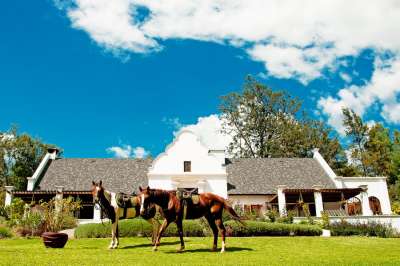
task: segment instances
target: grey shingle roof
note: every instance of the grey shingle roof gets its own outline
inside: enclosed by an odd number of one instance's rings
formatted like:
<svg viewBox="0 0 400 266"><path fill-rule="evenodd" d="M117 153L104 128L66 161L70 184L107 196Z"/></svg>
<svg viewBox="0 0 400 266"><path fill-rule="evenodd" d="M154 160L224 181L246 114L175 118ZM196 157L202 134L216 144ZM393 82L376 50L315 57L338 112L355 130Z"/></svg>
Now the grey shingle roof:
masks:
<svg viewBox="0 0 400 266"><path fill-rule="evenodd" d="M138 191L138 186L143 186L148 184L147 177L147 172L152 160L150 159L95 159L71 159L58 159L51 162L46 172L43 176L37 189L44 190L55 190L56 186L64 186L64 190L90 190L93 178L98 181L101 179L105 188L110 191L130 193Z"/></svg>
<svg viewBox="0 0 400 266"><path fill-rule="evenodd" d="M290 188L310 188L314 185L320 185L324 188L336 188L333 182L316 160L309 158L252 158L250 159L233 159L226 167L228 175L228 194L276 194L278 185L286 185Z"/></svg>
<svg viewBox="0 0 400 266"><path fill-rule="evenodd" d="M228 194L275 194L277 190L277 185L286 185L290 188L310 188L314 185L320 185L324 188L335 188L334 184L319 164L313 158L272 158L256 159L252 158L250 159L234 159L230 160L226 167L228 175ZM39 186L36 190L55 190L57 186L64 186L64 190L73 191L79 191L90 190L92 180L102 180L106 189L115 192L123 192L127 193L136 192L139 186L144 186L148 184L147 175L148 169L151 165L152 159L57 159L51 163L41 179Z"/></svg>

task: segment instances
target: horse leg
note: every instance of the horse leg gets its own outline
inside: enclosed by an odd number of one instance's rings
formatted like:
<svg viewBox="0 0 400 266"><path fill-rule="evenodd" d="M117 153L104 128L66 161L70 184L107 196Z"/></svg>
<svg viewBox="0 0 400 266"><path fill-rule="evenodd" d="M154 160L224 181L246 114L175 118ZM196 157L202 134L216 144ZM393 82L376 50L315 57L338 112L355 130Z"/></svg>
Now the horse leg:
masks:
<svg viewBox="0 0 400 266"><path fill-rule="evenodd" d="M223 222L221 218L219 218L215 220L216 224L218 227L220 231L222 239L221 253L225 252L225 238L226 230L223 224Z"/></svg>
<svg viewBox="0 0 400 266"><path fill-rule="evenodd" d="M118 247L119 243L119 229L118 218L115 223L116 224L115 237L114 245L113 247L114 249Z"/></svg>
<svg viewBox="0 0 400 266"><path fill-rule="evenodd" d="M180 239L181 246L179 250L177 251L180 252L184 251L185 247L183 237L183 230L182 219L177 218L179 219L176 220L176 224L177 226L178 232Z"/></svg>
<svg viewBox="0 0 400 266"><path fill-rule="evenodd" d="M212 230L214 238L213 243L212 251L216 251L217 249L218 230L218 229L212 216L211 215L207 215L206 218L208 222L210 227Z"/></svg>
<svg viewBox="0 0 400 266"><path fill-rule="evenodd" d="M163 233L168 226L170 222L166 219L165 218L161 226L157 235L156 241L154 247L153 246L153 251L157 251L157 249L160 244L160 240Z"/></svg>
<svg viewBox="0 0 400 266"><path fill-rule="evenodd" d="M115 220L112 224L111 228L112 232L112 237L111 242L108 248L111 249L115 248L114 247L116 232L116 222Z"/></svg>

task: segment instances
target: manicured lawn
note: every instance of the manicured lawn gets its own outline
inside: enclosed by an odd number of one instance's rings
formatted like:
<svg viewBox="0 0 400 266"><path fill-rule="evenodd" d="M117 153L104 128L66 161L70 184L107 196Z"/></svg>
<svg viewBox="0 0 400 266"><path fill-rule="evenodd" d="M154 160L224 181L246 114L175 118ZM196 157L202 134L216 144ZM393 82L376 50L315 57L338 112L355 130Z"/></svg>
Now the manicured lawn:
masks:
<svg viewBox="0 0 400 266"><path fill-rule="evenodd" d="M400 265L400 239L365 238L361 237L334 237L330 238L312 237L255 237L251 238L229 238L227 244L227 253L209 252L211 238L186 238L186 251L182 253L175 253L179 245L177 238L165 238L158 252L152 251L147 238L121 238L120 248L116 250L106 250L110 239L88 239L70 240L64 249L46 249L39 239L22 239L0 240L0 264L5 265L107 265L115 264L120 265L266 265L384 265Z"/></svg>

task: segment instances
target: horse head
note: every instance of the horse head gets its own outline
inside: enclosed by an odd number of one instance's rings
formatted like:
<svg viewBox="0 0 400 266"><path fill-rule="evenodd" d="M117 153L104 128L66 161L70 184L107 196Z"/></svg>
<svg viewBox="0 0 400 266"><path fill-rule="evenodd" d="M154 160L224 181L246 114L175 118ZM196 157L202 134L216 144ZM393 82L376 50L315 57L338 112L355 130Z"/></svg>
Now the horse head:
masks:
<svg viewBox="0 0 400 266"><path fill-rule="evenodd" d="M94 181L92 181L92 186L91 193L93 198L93 202L96 204L98 204L102 195L104 195L104 187L102 186L102 182L101 179L98 183Z"/></svg>
<svg viewBox="0 0 400 266"><path fill-rule="evenodd" d="M138 196L140 203L140 215L145 215L145 212L148 207L150 203L151 190L149 186L143 189L140 185L139 187L139 190L140 192Z"/></svg>

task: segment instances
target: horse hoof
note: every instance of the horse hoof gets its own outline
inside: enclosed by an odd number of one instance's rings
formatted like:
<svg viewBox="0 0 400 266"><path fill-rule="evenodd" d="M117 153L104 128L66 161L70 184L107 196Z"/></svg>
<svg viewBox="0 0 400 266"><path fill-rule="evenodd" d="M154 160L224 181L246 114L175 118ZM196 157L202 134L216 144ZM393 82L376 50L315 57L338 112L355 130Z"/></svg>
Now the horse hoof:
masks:
<svg viewBox="0 0 400 266"><path fill-rule="evenodd" d="M185 248L183 247L184 248L180 248L176 251L179 253L180 253L184 252Z"/></svg>
<svg viewBox="0 0 400 266"><path fill-rule="evenodd" d="M212 247L211 250L213 252L217 251L217 247Z"/></svg>
<svg viewBox="0 0 400 266"><path fill-rule="evenodd" d="M221 253L224 253L226 251L223 249L221 249Z"/></svg>

